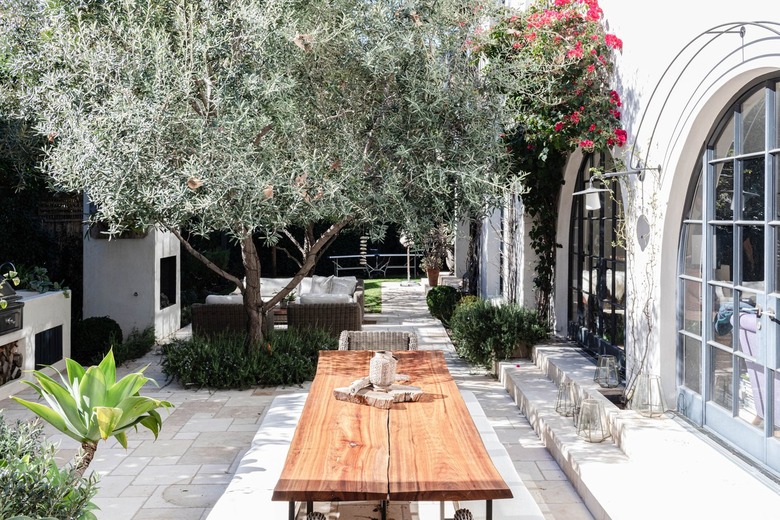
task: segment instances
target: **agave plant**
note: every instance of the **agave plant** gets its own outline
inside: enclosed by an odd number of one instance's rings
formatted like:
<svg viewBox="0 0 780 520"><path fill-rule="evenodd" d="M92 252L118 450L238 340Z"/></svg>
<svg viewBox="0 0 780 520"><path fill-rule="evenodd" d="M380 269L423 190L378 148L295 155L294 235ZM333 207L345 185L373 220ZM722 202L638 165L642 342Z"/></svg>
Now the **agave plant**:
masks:
<svg viewBox="0 0 780 520"><path fill-rule="evenodd" d="M156 440L163 421L156 409L174 407L170 402L139 395L140 389L148 382L156 383L142 374L145 369L127 375L116 382L116 363L111 349L99 365L86 368L71 359L66 359L67 378L58 371L62 384L40 371L32 371L39 384L25 380L50 406L13 397L16 402L25 406L61 432L81 443L83 453L76 461L76 471L82 476L93 458L99 441L114 436L123 447L127 448L126 431L131 428L137 429L139 424L151 430Z"/></svg>

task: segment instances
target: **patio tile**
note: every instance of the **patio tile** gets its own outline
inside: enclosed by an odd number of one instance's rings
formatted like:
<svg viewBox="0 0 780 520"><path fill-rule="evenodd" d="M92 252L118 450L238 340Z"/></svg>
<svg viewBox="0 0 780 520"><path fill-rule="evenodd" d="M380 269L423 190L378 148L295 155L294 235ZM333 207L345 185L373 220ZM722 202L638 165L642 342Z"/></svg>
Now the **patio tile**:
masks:
<svg viewBox="0 0 780 520"><path fill-rule="evenodd" d="M181 456L179 463L184 464L194 464L205 465L223 464L228 465L233 462L241 451L241 448L233 446L194 446Z"/></svg>
<svg viewBox="0 0 780 520"><path fill-rule="evenodd" d="M104 498L99 494L92 500L100 509L95 512L96 517L100 520L132 520L137 511L141 508L146 501L148 497L112 497Z"/></svg>
<svg viewBox="0 0 780 520"><path fill-rule="evenodd" d="M113 469L110 474L119 476L126 475L138 475L149 463L152 459L152 457L143 457L133 454L133 456L129 457L124 460Z"/></svg>
<svg viewBox="0 0 780 520"><path fill-rule="evenodd" d="M208 518L203 514L210 510L199 508L189 508L163 509L145 508L138 511L136 515L132 517L132 520L193 520L195 519Z"/></svg>
<svg viewBox="0 0 780 520"><path fill-rule="evenodd" d="M230 418L226 418L220 419L210 416L206 418L194 417L187 422L182 428L183 431L212 432L217 432L227 431L234 419Z"/></svg>
<svg viewBox="0 0 780 520"><path fill-rule="evenodd" d="M200 465L195 464L189 465L180 464L171 466L148 466L141 471L134 482L135 485L167 485L188 483L198 472Z"/></svg>
<svg viewBox="0 0 780 520"><path fill-rule="evenodd" d="M105 475L100 478L98 486L100 490L100 497L120 497L127 488L133 481L135 477L133 476L127 476Z"/></svg>
<svg viewBox="0 0 780 520"><path fill-rule="evenodd" d="M135 455L140 456L151 456L149 457L163 456L180 455L184 454L194 441L188 440L178 440L166 439L168 440L144 441L135 449Z"/></svg>

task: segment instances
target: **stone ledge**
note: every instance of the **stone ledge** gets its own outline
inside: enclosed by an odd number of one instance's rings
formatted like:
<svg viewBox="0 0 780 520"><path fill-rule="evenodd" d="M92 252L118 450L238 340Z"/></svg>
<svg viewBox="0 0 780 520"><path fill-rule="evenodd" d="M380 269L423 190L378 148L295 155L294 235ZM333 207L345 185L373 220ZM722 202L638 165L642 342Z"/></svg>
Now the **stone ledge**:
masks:
<svg viewBox="0 0 780 520"><path fill-rule="evenodd" d="M562 345L546 346L536 347L536 364L526 360L503 363L500 368L500 379L596 519L635 520L666 518L737 518L759 516L763 513L780 510L780 486L759 477L755 468L751 470L690 425L670 413L658 418L646 418L630 410L620 410L604 398L614 437L600 444L591 444L578 437L572 419L556 414L557 382L564 377L575 382L580 392L599 399L598 385L592 382L595 363L574 348Z"/></svg>

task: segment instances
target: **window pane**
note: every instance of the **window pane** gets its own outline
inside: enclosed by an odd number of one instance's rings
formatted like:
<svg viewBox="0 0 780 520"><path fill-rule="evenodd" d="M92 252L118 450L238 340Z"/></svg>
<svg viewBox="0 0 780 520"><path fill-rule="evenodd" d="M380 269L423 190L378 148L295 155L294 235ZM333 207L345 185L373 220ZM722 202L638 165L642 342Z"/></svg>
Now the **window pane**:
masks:
<svg viewBox="0 0 780 520"><path fill-rule="evenodd" d="M690 211L688 217L689 220L703 220L702 202L703 182L703 176L699 175L698 181L695 190L691 204Z"/></svg>
<svg viewBox="0 0 780 520"><path fill-rule="evenodd" d="M684 386L697 393L701 393L701 342L688 336L683 336L683 382Z"/></svg>
<svg viewBox="0 0 780 520"><path fill-rule="evenodd" d="M780 149L780 95L778 95L778 91L780 91L780 83L775 85L775 108L776 112L775 117L776 147Z"/></svg>
<svg viewBox="0 0 780 520"><path fill-rule="evenodd" d="M765 198L765 178L764 157L748 159L741 162L742 188L742 197L741 201L742 209L742 220L764 220Z"/></svg>
<svg viewBox="0 0 780 520"><path fill-rule="evenodd" d="M711 307L705 315L715 317L711 320L707 319L707 325L711 330L712 339L727 349L731 350L732 341L733 323L732 319L734 306L732 297L733 291L717 286L711 287Z"/></svg>
<svg viewBox="0 0 780 520"><path fill-rule="evenodd" d="M729 118L715 144L714 153L715 158L734 157L734 118L733 113Z"/></svg>
<svg viewBox="0 0 780 520"><path fill-rule="evenodd" d="M734 185L734 174L733 170L734 166L732 162L715 165L715 220L732 220L734 207L733 203Z"/></svg>
<svg viewBox="0 0 780 520"><path fill-rule="evenodd" d="M774 388L773 397L774 395L773 402L769 406L773 406L774 416L773 433L775 437L780 437L780 372L774 371L773 384Z"/></svg>
<svg viewBox="0 0 780 520"><path fill-rule="evenodd" d="M709 347L711 354L713 369L710 382L712 389L712 401L730 411L732 411L733 392L732 379L733 370L732 363L732 354L721 350L715 347Z"/></svg>
<svg viewBox="0 0 780 520"><path fill-rule="evenodd" d="M690 224L685 226L684 239L684 249L685 253L684 268L684 274L696 277L701 279L702 273L703 256L702 253L702 226L699 224Z"/></svg>
<svg viewBox="0 0 780 520"><path fill-rule="evenodd" d="M683 280L683 292L685 296L683 304L684 330L697 335L701 335L702 309L702 300L701 283L689 280Z"/></svg>
<svg viewBox="0 0 780 520"><path fill-rule="evenodd" d="M756 383L756 378L759 377L756 370L758 366L753 362L747 362L742 358L738 358L739 373L738 388L738 413L739 417L757 428L763 427L763 400ZM761 370L761 377L763 377L763 370Z"/></svg>
<svg viewBox="0 0 780 520"><path fill-rule="evenodd" d="M733 255L733 226L729 225L719 225L713 226L715 251L714 252L714 267L713 279L723 281L733 282L733 266L734 262Z"/></svg>
<svg viewBox="0 0 780 520"><path fill-rule="evenodd" d="M765 89L761 88L742 103L742 154L758 152L765 150L765 113L766 109L765 96Z"/></svg>
<svg viewBox="0 0 780 520"><path fill-rule="evenodd" d="M762 292L764 291L764 230L763 226L740 226L742 244L741 249L742 256L741 263L741 274L740 279L743 285Z"/></svg>

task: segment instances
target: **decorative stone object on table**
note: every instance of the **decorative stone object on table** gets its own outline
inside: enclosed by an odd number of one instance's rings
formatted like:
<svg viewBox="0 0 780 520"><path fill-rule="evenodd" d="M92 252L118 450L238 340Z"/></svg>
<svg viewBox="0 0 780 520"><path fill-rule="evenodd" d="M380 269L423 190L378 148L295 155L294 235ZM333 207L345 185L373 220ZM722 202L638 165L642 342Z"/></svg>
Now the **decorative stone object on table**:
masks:
<svg viewBox="0 0 780 520"><path fill-rule="evenodd" d="M366 404L383 409L389 409L394 402L414 402L419 400L423 392L420 387L397 384L409 380L408 376L401 374L396 374L397 361L390 351L377 351L371 360L369 376L356 380L348 387L334 388L334 397L339 400L361 404Z"/></svg>

